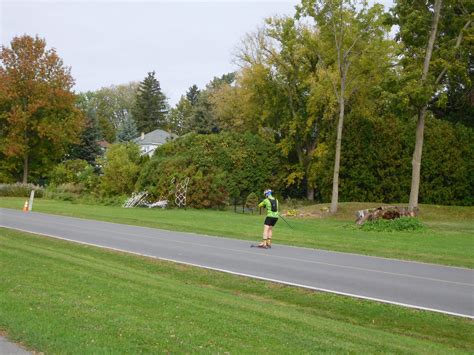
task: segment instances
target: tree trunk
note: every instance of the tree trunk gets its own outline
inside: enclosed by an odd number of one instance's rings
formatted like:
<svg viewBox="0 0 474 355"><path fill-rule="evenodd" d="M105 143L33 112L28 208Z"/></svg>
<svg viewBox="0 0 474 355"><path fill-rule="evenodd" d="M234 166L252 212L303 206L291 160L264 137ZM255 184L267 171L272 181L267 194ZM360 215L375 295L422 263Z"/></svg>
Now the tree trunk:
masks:
<svg viewBox="0 0 474 355"><path fill-rule="evenodd" d="M27 183L28 177L28 155L26 152L24 156L23 171L23 177L22 181L25 185Z"/></svg>
<svg viewBox="0 0 474 355"><path fill-rule="evenodd" d="M415 147L412 160L412 177L410 197L409 204L409 210L413 211L417 208L418 204L419 187L421 167L422 150L424 137L424 124L427 108L426 106L421 109L419 115L416 130L416 140Z"/></svg>
<svg viewBox="0 0 474 355"><path fill-rule="evenodd" d="M337 212L338 204L338 181L340 165L341 146L343 125L344 115L344 108L345 104L344 99L344 87L343 84L339 101L339 117L337 131L336 147L334 168L333 181L332 196L331 203L330 212L333 213Z"/></svg>
<svg viewBox="0 0 474 355"><path fill-rule="evenodd" d="M414 211L418 206L418 200L420 180L421 162L424 133L424 125L427 108L427 102L419 111L416 133L416 139L415 148L412 161L412 178L409 205L408 207L410 211ZM425 56L421 81L421 85L424 85L429 71L429 67L437 32L437 29L441 10L442 0L436 0L434 7L434 12L430 35Z"/></svg>
<svg viewBox="0 0 474 355"><path fill-rule="evenodd" d="M307 199L311 201L314 201L314 187L310 186L310 184L308 181L307 186Z"/></svg>
<svg viewBox="0 0 474 355"><path fill-rule="evenodd" d="M314 201L314 189L311 185L309 181L309 174L311 158L312 154L313 154L314 148L311 148L305 153L299 144L296 144L296 150L299 162L303 168L305 176L304 177L304 181L306 181L307 193L307 199L311 201Z"/></svg>

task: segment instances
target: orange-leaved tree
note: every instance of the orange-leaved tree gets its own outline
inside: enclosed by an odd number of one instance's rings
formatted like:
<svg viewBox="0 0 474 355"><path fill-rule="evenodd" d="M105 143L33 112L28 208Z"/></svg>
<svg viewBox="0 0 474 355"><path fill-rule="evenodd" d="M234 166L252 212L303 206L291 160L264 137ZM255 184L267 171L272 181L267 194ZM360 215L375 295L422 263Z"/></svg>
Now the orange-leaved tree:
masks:
<svg viewBox="0 0 474 355"><path fill-rule="evenodd" d="M8 175L13 178L21 179L23 183L27 183L29 177L41 177L60 159L64 156L65 150L68 145L77 141L84 126L84 117L75 105L75 94L71 91L74 81L70 73L70 68L64 66L63 62L54 49L46 49L46 41L40 38L25 35L11 39L10 47L2 46L0 52L0 155L8 170L6 175L4 170L1 175L3 178Z"/></svg>

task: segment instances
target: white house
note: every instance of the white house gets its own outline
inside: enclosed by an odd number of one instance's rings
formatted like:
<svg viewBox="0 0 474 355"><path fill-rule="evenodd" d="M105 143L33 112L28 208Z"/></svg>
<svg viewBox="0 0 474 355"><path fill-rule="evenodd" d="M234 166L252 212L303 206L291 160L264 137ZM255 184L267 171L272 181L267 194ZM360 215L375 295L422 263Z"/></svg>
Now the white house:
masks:
<svg viewBox="0 0 474 355"><path fill-rule="evenodd" d="M160 129L155 130L150 132L146 134L142 132L140 137L133 139L133 141L140 146L141 154L143 155L147 154L151 157L156 148L161 145L167 142L176 138L177 136L173 134Z"/></svg>

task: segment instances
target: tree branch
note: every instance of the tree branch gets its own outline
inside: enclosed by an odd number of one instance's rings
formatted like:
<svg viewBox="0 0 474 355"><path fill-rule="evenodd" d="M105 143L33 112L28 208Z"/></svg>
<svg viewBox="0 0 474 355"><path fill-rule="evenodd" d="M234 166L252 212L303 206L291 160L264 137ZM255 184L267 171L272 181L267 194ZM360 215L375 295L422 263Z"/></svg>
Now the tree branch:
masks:
<svg viewBox="0 0 474 355"><path fill-rule="evenodd" d="M472 21L470 18L460 31L458 35L454 49L458 49L461 43L463 35L463 31L465 30L469 27L472 22ZM435 85L438 85L441 80L447 71L449 69L446 67L444 67L442 71L439 75L435 81Z"/></svg>

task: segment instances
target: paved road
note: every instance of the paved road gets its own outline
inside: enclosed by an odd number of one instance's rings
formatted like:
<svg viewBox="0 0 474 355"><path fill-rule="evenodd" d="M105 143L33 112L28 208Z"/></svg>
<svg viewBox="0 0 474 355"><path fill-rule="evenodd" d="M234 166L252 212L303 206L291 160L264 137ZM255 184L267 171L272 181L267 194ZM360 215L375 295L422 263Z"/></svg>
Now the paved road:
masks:
<svg viewBox="0 0 474 355"><path fill-rule="evenodd" d="M4 337L0 336L0 354L5 355L31 355L31 353L25 350L18 345L10 342Z"/></svg>
<svg viewBox="0 0 474 355"><path fill-rule="evenodd" d="M352 296L467 317L474 318L474 270L359 255L285 246L276 244L269 250L250 248L248 241L206 236L189 233L176 232L38 213L33 212L27 213L18 210L0 209L0 226L11 228L82 243L144 255L271 281Z"/></svg>

